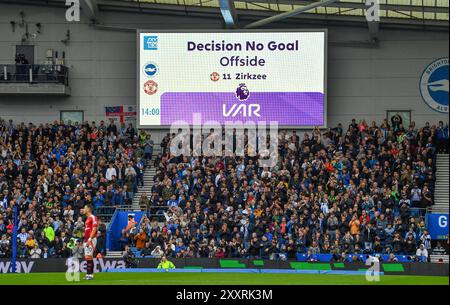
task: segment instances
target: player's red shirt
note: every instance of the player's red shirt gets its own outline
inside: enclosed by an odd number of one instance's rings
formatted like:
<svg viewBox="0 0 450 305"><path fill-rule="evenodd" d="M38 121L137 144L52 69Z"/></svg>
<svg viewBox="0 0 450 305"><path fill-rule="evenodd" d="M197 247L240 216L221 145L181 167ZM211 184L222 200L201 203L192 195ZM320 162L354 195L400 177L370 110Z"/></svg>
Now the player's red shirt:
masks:
<svg viewBox="0 0 450 305"><path fill-rule="evenodd" d="M92 215L90 215L87 219L85 225L84 236L84 240L86 243L88 239L89 239L94 228L98 228L98 220L96 216Z"/></svg>

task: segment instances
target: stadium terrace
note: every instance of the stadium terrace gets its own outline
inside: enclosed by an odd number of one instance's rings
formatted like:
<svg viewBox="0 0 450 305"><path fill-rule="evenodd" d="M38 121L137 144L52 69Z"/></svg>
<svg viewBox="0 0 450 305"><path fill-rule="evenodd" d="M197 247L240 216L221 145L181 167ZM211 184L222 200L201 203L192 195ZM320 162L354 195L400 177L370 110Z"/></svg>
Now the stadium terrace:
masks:
<svg viewBox="0 0 450 305"><path fill-rule="evenodd" d="M448 152L448 127L441 124L418 128L413 125L406 129L395 121L368 125L362 120L358 123L352 122L345 130L342 125L324 132L316 129L300 138L297 134L279 133L279 164L272 168L258 168L258 157L175 157L168 151L175 134L169 134L161 140L161 152L152 160L154 142L144 130L137 134L132 126L99 123L67 125L62 122L37 125L0 122L0 233L0 257L11 257L11 243L12 207L18 203L20 212L18 254L20 258L62 258L80 254L75 240L81 238L84 221L81 210L85 204L91 204L98 215L106 208L130 205L134 196L143 184L143 172L146 167L155 167L156 173L149 194L141 193L138 204L148 211L155 209L138 222L129 222L126 228L120 228L119 251L129 246L135 248L139 257L165 255L171 258L246 258L280 260L295 259L298 254L307 254L307 261L314 261L318 254L328 253L336 261L341 261L348 254L382 253L388 255L410 255L426 261L432 251L422 209L433 205L434 176L433 159L438 151ZM100 228L94 255L105 254L105 228ZM59 141L45 141L45 137L55 139L58 133L65 136ZM161 228L156 220L159 214L164 221ZM243 139L237 137L236 149ZM16 141L29 144L13 146Z"/></svg>

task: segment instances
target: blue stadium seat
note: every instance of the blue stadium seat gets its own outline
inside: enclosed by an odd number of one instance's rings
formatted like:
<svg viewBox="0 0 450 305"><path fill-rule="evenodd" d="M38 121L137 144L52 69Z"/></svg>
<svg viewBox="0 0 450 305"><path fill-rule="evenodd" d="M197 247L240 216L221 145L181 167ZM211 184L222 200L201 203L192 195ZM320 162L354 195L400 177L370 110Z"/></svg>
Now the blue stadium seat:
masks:
<svg viewBox="0 0 450 305"><path fill-rule="evenodd" d="M297 261L301 261L302 262L306 261L306 259L307 255L305 254L298 254L297 257Z"/></svg>
<svg viewBox="0 0 450 305"><path fill-rule="evenodd" d="M319 262L330 262L332 258L332 254L319 254L318 253L317 258ZM408 259L409 256L407 255L396 255L396 259L397 258L399 262L409 262L412 260ZM381 261L387 262L389 259L389 254L376 253L371 255L378 255L383 260ZM307 254L303 254L299 253L297 256L297 261L304 262L305 262L307 258ZM367 260L366 259L367 254L358 254L357 257L358 257L363 261ZM351 262L353 261L353 256L356 254L347 254L346 256L348 261Z"/></svg>
<svg viewBox="0 0 450 305"><path fill-rule="evenodd" d="M410 260L409 260L407 255L396 255L397 258L399 262L410 262Z"/></svg>
<svg viewBox="0 0 450 305"><path fill-rule="evenodd" d="M318 256L317 254L318 260L318 261L323 262L330 262L333 256L332 254L319 254Z"/></svg>

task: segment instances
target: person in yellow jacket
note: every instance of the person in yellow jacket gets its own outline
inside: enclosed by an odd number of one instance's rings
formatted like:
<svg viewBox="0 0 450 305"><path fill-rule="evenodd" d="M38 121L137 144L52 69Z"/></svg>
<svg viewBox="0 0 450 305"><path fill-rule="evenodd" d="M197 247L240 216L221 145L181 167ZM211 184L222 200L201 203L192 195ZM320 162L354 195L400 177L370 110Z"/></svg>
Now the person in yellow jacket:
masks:
<svg viewBox="0 0 450 305"><path fill-rule="evenodd" d="M50 226L49 223L45 223L45 227L44 227L43 231L50 242L52 242L53 241L55 237L55 233L53 227Z"/></svg>
<svg viewBox="0 0 450 305"><path fill-rule="evenodd" d="M161 259L161 261L158 266L157 268L160 269L165 269L167 272L170 269L174 269L176 268L174 264L171 261L167 260L167 258L163 256Z"/></svg>

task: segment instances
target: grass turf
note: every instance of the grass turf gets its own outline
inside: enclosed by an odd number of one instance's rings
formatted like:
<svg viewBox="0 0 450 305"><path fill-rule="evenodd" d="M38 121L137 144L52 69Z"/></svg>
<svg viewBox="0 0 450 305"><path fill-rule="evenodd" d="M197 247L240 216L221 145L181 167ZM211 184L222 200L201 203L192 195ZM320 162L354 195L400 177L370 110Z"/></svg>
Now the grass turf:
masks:
<svg viewBox="0 0 450 305"><path fill-rule="evenodd" d="M382 275L379 282L367 282L364 275L340 275L280 274L253 274L231 273L96 273L94 281L86 281L82 279L85 274L80 274L81 282L66 282L65 273L34 273L30 274L0 274L0 285L190 285L305 285L449 285L449 277L427 276Z"/></svg>

